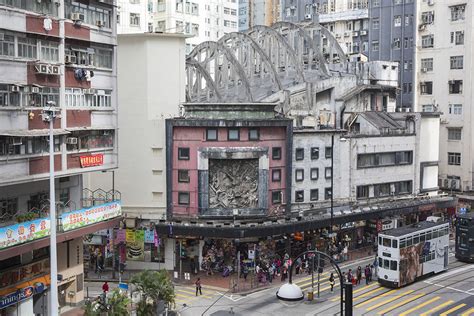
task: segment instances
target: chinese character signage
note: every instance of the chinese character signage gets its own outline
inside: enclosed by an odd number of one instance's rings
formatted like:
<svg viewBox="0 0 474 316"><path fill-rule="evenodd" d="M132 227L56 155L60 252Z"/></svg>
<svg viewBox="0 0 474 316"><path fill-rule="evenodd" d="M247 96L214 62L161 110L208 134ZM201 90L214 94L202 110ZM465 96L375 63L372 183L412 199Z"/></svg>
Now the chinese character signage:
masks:
<svg viewBox="0 0 474 316"><path fill-rule="evenodd" d="M0 309L2 309L11 305L17 304L18 303L33 296L34 292L34 288L31 286L24 288L17 291L4 296L0 297Z"/></svg>
<svg viewBox="0 0 474 316"><path fill-rule="evenodd" d="M104 155L102 154L93 154L95 155L81 156L80 157L80 163L82 168L97 166L103 165L104 161Z"/></svg>
<svg viewBox="0 0 474 316"><path fill-rule="evenodd" d="M135 236L133 241L131 241L132 239L131 238L127 238L127 260L143 261L144 259L144 251L145 235L145 231L143 230L135 230L137 231L133 231ZM128 231L130 230L127 230L127 237L133 233Z"/></svg>
<svg viewBox="0 0 474 316"><path fill-rule="evenodd" d="M49 236L50 234L50 219L42 218L44 219L38 219L13 225L0 228L0 249L2 249L38 239Z"/></svg>
<svg viewBox="0 0 474 316"><path fill-rule="evenodd" d="M118 243L124 242L125 244L126 238L126 231L123 229L119 229L118 231L117 229L115 243L120 244Z"/></svg>
<svg viewBox="0 0 474 316"><path fill-rule="evenodd" d="M155 242L154 237L155 234L153 233L156 231L152 230L146 230L145 233L145 243L149 243L151 244Z"/></svg>
<svg viewBox="0 0 474 316"><path fill-rule="evenodd" d="M61 218L63 229L63 231L67 231L90 225L96 223L108 220L117 217L121 215L121 205L119 201L108 203L79 210L65 213L61 214Z"/></svg>

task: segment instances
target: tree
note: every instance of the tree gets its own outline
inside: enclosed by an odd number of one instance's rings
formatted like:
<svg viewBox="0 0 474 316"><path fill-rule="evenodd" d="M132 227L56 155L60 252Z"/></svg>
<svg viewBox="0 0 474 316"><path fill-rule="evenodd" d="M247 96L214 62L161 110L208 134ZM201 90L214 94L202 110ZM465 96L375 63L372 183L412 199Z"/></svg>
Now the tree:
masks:
<svg viewBox="0 0 474 316"><path fill-rule="evenodd" d="M166 270L154 271L146 270L137 274L133 275L130 281L142 295L142 298L138 305L138 315L154 315L157 308L158 302L163 301L168 306L174 305L175 299L174 287L170 279Z"/></svg>
<svg viewBox="0 0 474 316"><path fill-rule="evenodd" d="M108 299L108 303L111 307L109 313L108 311L108 315L113 316L128 316L129 312L128 307L130 303L130 299L123 293L118 289L114 289L111 296Z"/></svg>

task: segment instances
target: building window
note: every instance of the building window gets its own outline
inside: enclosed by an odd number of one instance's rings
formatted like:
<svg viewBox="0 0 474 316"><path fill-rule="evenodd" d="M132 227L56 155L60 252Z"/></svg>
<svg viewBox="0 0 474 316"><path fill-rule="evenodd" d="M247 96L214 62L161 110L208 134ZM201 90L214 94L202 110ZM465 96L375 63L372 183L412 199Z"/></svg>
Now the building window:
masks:
<svg viewBox="0 0 474 316"><path fill-rule="evenodd" d="M462 94L463 85L463 81L461 80L451 80L448 82L449 86L449 93L452 94Z"/></svg>
<svg viewBox="0 0 474 316"><path fill-rule="evenodd" d="M140 14L136 13L130 13L130 26L140 26Z"/></svg>
<svg viewBox="0 0 474 316"><path fill-rule="evenodd" d="M433 92L433 82L429 81L425 81L427 82L421 82L420 85L420 94L423 95L431 95Z"/></svg>
<svg viewBox="0 0 474 316"><path fill-rule="evenodd" d="M426 105L422 105L422 112L434 112L434 105L432 104L424 104Z"/></svg>
<svg viewBox="0 0 474 316"><path fill-rule="evenodd" d="M379 18L373 18L372 23L372 29L376 30L379 29L380 23L380 22Z"/></svg>
<svg viewBox="0 0 474 316"><path fill-rule="evenodd" d="M413 15L405 15L405 26L409 26L413 24Z"/></svg>
<svg viewBox="0 0 474 316"><path fill-rule="evenodd" d="M20 37L16 40L18 40L18 57L21 57L31 59L36 59L37 57L37 43L36 39L32 38L24 38Z"/></svg>
<svg viewBox="0 0 474 316"><path fill-rule="evenodd" d="M449 114L460 115L462 115L462 104L449 104Z"/></svg>
<svg viewBox="0 0 474 316"><path fill-rule="evenodd" d="M464 43L464 31L454 31L456 32L451 32L451 43L453 43L456 45L463 45Z"/></svg>
<svg viewBox="0 0 474 316"><path fill-rule="evenodd" d="M325 158L331 158L332 156L332 147L325 147Z"/></svg>
<svg viewBox="0 0 474 316"><path fill-rule="evenodd" d="M18 211L18 198L3 198L5 199L0 199L0 217L3 221L7 221L13 218L13 217Z"/></svg>
<svg viewBox="0 0 474 316"><path fill-rule="evenodd" d="M330 188L325 188L325 200L330 200L332 195L332 189Z"/></svg>
<svg viewBox="0 0 474 316"><path fill-rule="evenodd" d="M373 7L379 7L380 5L380 0L373 0Z"/></svg>
<svg viewBox="0 0 474 316"><path fill-rule="evenodd" d="M310 179L313 180L318 180L319 176L319 168L311 168L310 171Z"/></svg>
<svg viewBox="0 0 474 316"><path fill-rule="evenodd" d="M240 130L237 128L229 128L228 131L228 140L232 141L236 141L240 140Z"/></svg>
<svg viewBox="0 0 474 316"><path fill-rule="evenodd" d="M259 129L257 128L251 128L250 130L249 128L248 136L249 140L250 140L254 141L259 140Z"/></svg>
<svg viewBox="0 0 474 316"><path fill-rule="evenodd" d="M330 179L332 176L332 168L330 167L326 167L325 170L325 177L326 179Z"/></svg>
<svg viewBox="0 0 474 316"><path fill-rule="evenodd" d="M411 71L413 66L412 60L405 60L404 63L404 71Z"/></svg>
<svg viewBox="0 0 474 316"><path fill-rule="evenodd" d="M462 129L460 128L448 128L448 140L461 140L462 134Z"/></svg>
<svg viewBox="0 0 474 316"><path fill-rule="evenodd" d="M297 148L295 152L295 159L298 160L303 160L304 158L304 148Z"/></svg>
<svg viewBox="0 0 474 316"><path fill-rule="evenodd" d="M209 141L217 141L218 139L218 130L215 128L210 128L206 130L206 140Z"/></svg>
<svg viewBox="0 0 474 316"><path fill-rule="evenodd" d="M432 71L433 69L433 58L423 58L425 59L421 59L421 68L422 72Z"/></svg>
<svg viewBox="0 0 474 316"><path fill-rule="evenodd" d="M189 148L181 147L179 148L178 149L178 160L189 160L190 158L190 150Z"/></svg>
<svg viewBox="0 0 474 316"><path fill-rule="evenodd" d="M450 59L450 68L453 69L463 69L463 56L451 56Z"/></svg>
<svg viewBox="0 0 474 316"><path fill-rule="evenodd" d="M281 204L282 202L282 191L278 190L279 191L272 191L272 204Z"/></svg>
<svg viewBox="0 0 474 316"><path fill-rule="evenodd" d="M400 49L401 47L401 43L400 38L394 38L392 43L392 47L395 49Z"/></svg>
<svg viewBox="0 0 474 316"><path fill-rule="evenodd" d="M422 36L422 48L430 48L434 47L434 36L435 35L432 34L428 35Z"/></svg>
<svg viewBox="0 0 474 316"><path fill-rule="evenodd" d="M281 169L275 169L273 170L272 171L272 181L275 182L280 182L281 180Z"/></svg>
<svg viewBox="0 0 474 316"><path fill-rule="evenodd" d="M402 19L400 15L396 15L395 17L394 15L394 27L400 27L402 22Z"/></svg>
<svg viewBox="0 0 474 316"><path fill-rule="evenodd" d="M189 205L190 203L190 197L189 192L178 192L178 204L181 205Z"/></svg>
<svg viewBox="0 0 474 316"><path fill-rule="evenodd" d="M448 152L448 165L461 165L461 153L458 153Z"/></svg>
<svg viewBox="0 0 474 316"><path fill-rule="evenodd" d="M411 180L409 181L405 181L397 182L394 184L395 188L395 193L396 195L411 194L412 192L412 182Z"/></svg>
<svg viewBox="0 0 474 316"><path fill-rule="evenodd" d="M40 50L41 54L40 58L42 61L53 62L58 62L59 60L59 48L58 50L59 43L50 41L46 41L42 40L41 42L40 40Z"/></svg>
<svg viewBox="0 0 474 316"><path fill-rule="evenodd" d="M298 191L295 191L295 202L304 202L304 191L302 190Z"/></svg>
<svg viewBox="0 0 474 316"><path fill-rule="evenodd" d="M178 170L178 182L183 183L189 183L190 181L189 174L189 170Z"/></svg>
<svg viewBox="0 0 474 316"><path fill-rule="evenodd" d="M464 4L460 5L450 6L451 14L451 21L465 20L465 9L466 5Z"/></svg>
<svg viewBox="0 0 474 316"><path fill-rule="evenodd" d="M15 56L15 49L14 36L6 34L4 34L4 36L3 41L0 41L0 56Z"/></svg>
<svg viewBox="0 0 474 316"><path fill-rule="evenodd" d="M312 160L316 160L319 159L319 147L312 147L311 150L311 158Z"/></svg>
<svg viewBox="0 0 474 316"><path fill-rule="evenodd" d="M310 192L310 201L315 201L319 200L319 190L317 189L311 189Z"/></svg>
<svg viewBox="0 0 474 316"><path fill-rule="evenodd" d="M400 152L374 153L372 154L359 154L357 158L357 168L383 167L390 166L412 164L413 162L413 151L402 151Z"/></svg>
<svg viewBox="0 0 474 316"><path fill-rule="evenodd" d="M377 40L373 40L372 43L372 51L378 51L379 49L379 41Z"/></svg>
<svg viewBox="0 0 474 316"><path fill-rule="evenodd" d="M296 169L295 172L295 181L300 182L304 180L304 169Z"/></svg>
<svg viewBox="0 0 474 316"><path fill-rule="evenodd" d="M357 197L358 199L365 198L369 198L369 186L357 186Z"/></svg>
<svg viewBox="0 0 474 316"><path fill-rule="evenodd" d="M430 11L426 12L422 12L421 18L422 22L422 24L430 24L434 23L434 11Z"/></svg>
<svg viewBox="0 0 474 316"><path fill-rule="evenodd" d="M281 158L281 147L273 147L272 150L272 159L275 160L280 160Z"/></svg>

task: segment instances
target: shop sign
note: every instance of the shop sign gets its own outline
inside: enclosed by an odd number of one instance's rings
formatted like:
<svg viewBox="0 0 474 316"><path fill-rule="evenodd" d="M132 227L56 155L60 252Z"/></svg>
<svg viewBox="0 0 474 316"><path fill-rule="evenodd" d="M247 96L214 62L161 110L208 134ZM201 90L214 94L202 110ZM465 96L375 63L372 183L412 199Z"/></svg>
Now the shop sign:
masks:
<svg viewBox="0 0 474 316"><path fill-rule="evenodd" d="M94 154L96 155L80 156L80 160L81 168L85 168L90 167L103 165L104 161L104 155L102 154Z"/></svg>
<svg viewBox="0 0 474 316"><path fill-rule="evenodd" d="M128 243L135 242L135 231L131 229L126 229L126 242Z"/></svg>
<svg viewBox="0 0 474 316"><path fill-rule="evenodd" d="M50 235L50 220L45 218L41 218L43 219L38 219L13 225L0 228L0 249L2 249L16 245L31 241L45 237Z"/></svg>
<svg viewBox="0 0 474 316"><path fill-rule="evenodd" d="M382 232L383 229L382 222L381 220L377 220L376 226L377 230L377 232Z"/></svg>
<svg viewBox="0 0 474 316"><path fill-rule="evenodd" d="M146 230L145 233L145 238L144 236L145 242L146 243L148 243L153 244L155 241L155 235L154 230Z"/></svg>
<svg viewBox="0 0 474 316"><path fill-rule="evenodd" d="M248 259L253 260L255 259L255 250L251 249L252 250L248 250Z"/></svg>
<svg viewBox="0 0 474 316"><path fill-rule="evenodd" d="M61 214L61 220L63 228L63 231L67 231L90 225L96 223L104 221L121 215L121 206L120 202L115 201L115 202L108 203L100 205L65 213Z"/></svg>
<svg viewBox="0 0 474 316"><path fill-rule="evenodd" d="M129 230L127 230L127 260L143 261L144 259L144 250L145 236L145 232L144 230L140 230L132 231L134 234L134 241L129 241L128 237L129 235Z"/></svg>
<svg viewBox="0 0 474 316"><path fill-rule="evenodd" d="M119 229L118 231L117 229L115 243L117 243L117 244L122 242L126 242L126 231L123 229Z"/></svg>
<svg viewBox="0 0 474 316"><path fill-rule="evenodd" d="M31 286L24 288L17 291L9 294L2 297L0 297L0 309L16 304L33 296L34 292L34 288Z"/></svg>

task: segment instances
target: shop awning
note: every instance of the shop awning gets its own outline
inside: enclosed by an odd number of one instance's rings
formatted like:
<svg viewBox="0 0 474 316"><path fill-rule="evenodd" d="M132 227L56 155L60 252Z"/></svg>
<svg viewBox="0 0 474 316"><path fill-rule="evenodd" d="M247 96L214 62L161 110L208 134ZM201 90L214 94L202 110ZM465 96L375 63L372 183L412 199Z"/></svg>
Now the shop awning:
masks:
<svg viewBox="0 0 474 316"><path fill-rule="evenodd" d="M41 283L45 285L45 286L49 286L50 284L50 276L51 275L47 274L46 275L39 277L35 278L31 280L19 283L16 284L16 285L5 288L0 289L0 296L9 295L7 294L13 293L18 290L31 286L34 287L37 283Z"/></svg>
<svg viewBox="0 0 474 316"><path fill-rule="evenodd" d="M34 129L32 130L12 130L0 131L0 136L25 137L35 137L48 136L49 134L49 129ZM53 135L65 135L70 133L70 132L64 129L54 129L53 131Z"/></svg>
<svg viewBox="0 0 474 316"><path fill-rule="evenodd" d="M104 125L106 126L95 126L81 127L77 127L67 128L67 131L72 132L77 131L81 131L100 130L114 130L117 128L114 126L108 126Z"/></svg>

